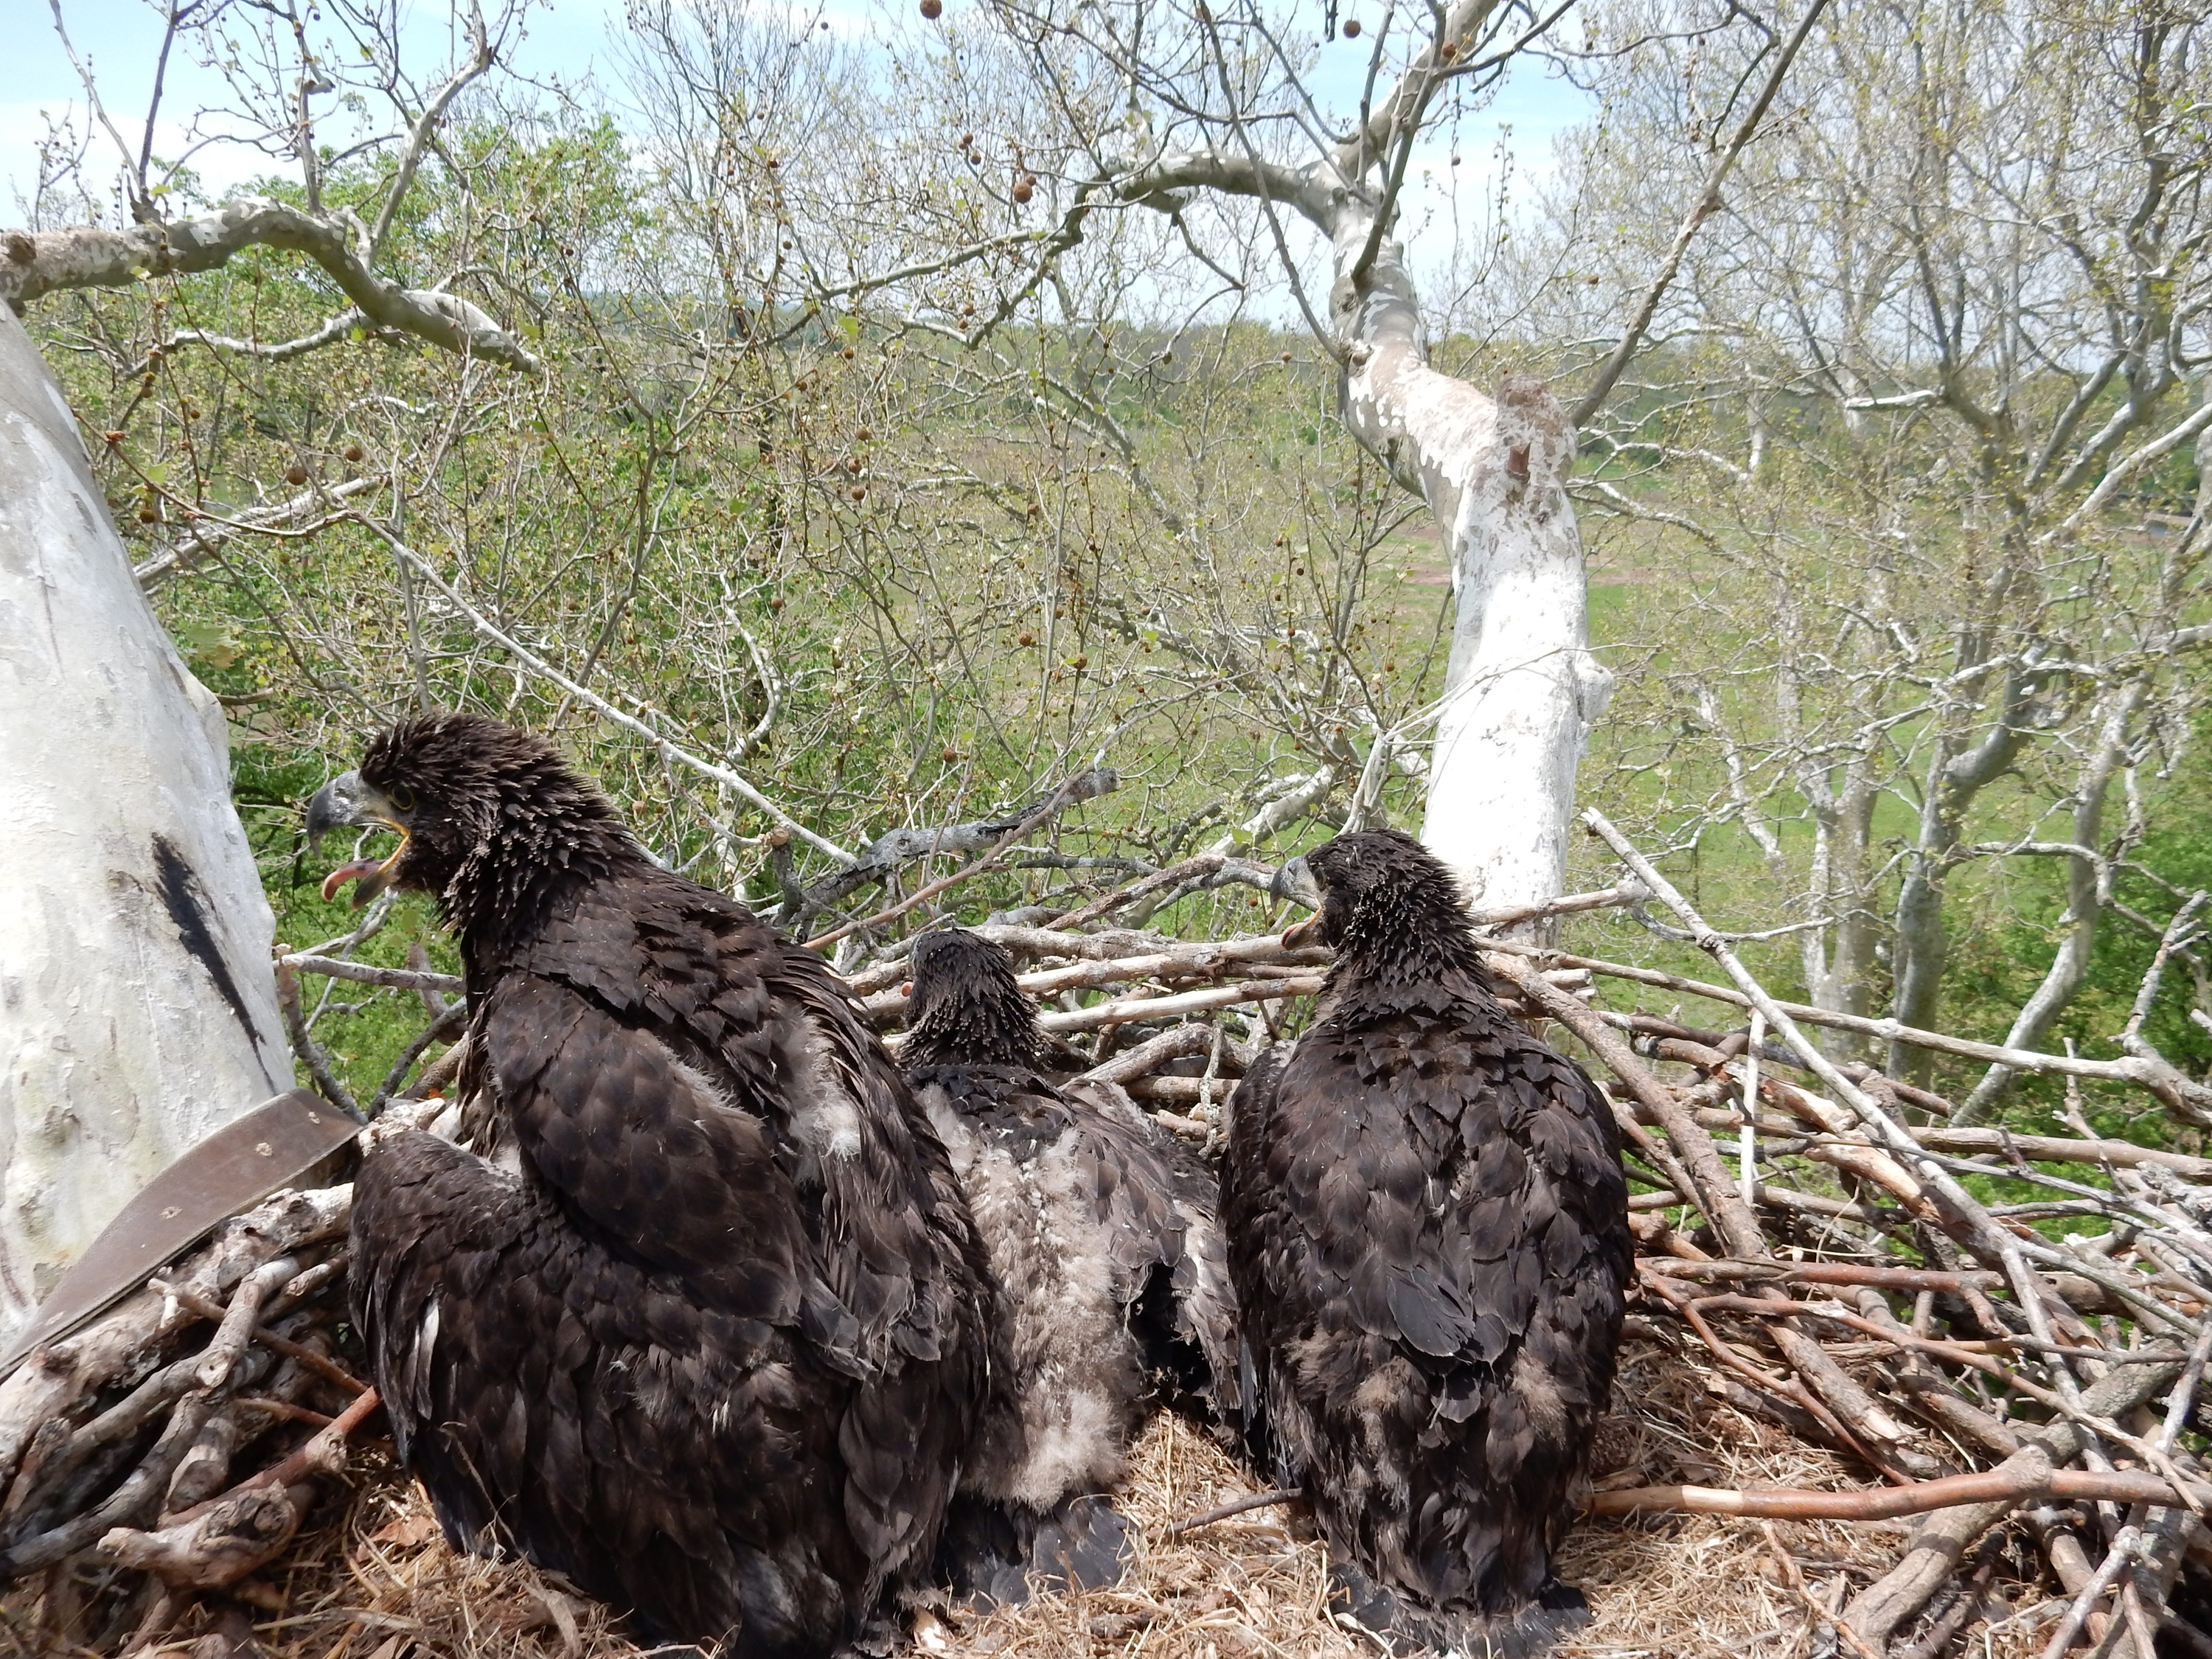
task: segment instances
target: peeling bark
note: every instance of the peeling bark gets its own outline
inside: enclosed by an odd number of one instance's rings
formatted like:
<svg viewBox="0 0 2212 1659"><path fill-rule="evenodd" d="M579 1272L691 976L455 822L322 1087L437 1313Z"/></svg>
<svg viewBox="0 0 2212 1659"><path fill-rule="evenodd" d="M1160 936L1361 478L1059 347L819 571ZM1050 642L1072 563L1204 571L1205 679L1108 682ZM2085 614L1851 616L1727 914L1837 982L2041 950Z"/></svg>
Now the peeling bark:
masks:
<svg viewBox="0 0 2212 1659"><path fill-rule="evenodd" d="M1473 900L1490 907L1537 901L1563 892L1575 778L1589 732L1605 705L1613 678L1588 650L1586 575L1577 526L1564 486L1576 447L1564 410L1540 380L1509 375L1495 398L1429 366L1400 246L1385 238L1363 283L1340 275L1334 308L1349 349L1341 398L1346 427L1417 486L1449 537L1456 602L1453 641L1432 758L1424 841L1461 874ZM1372 215L1343 209L1333 233L1340 272L1348 272L1367 242Z"/></svg>
<svg viewBox="0 0 2212 1659"><path fill-rule="evenodd" d="M1456 54L1489 21L1498 0L1461 0L1438 18L1436 39L1350 138L1302 168L1217 147L1161 156L1117 183L1119 198L1172 212L1194 189L1250 197L1305 219L1330 240L1334 275L1328 322L1342 351L1340 412L1349 431L1428 504L1449 544L1456 602L1455 624L1431 768L1424 841L1460 873L1472 899L1491 908L1540 902L1563 892L1575 778L1589 731L1611 690L1612 677L1589 652L1583 546L1564 484L1577 449L1565 412L1541 381L1510 375L1495 397L1429 365L1417 295L1389 223L1395 205L1369 179L1405 151Z"/></svg>

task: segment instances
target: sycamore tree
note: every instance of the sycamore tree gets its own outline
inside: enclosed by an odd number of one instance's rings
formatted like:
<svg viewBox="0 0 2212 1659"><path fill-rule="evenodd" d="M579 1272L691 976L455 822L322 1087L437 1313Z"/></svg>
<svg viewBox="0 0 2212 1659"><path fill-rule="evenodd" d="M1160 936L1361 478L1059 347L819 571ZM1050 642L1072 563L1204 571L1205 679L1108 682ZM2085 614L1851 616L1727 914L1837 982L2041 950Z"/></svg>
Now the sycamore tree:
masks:
<svg viewBox="0 0 2212 1659"><path fill-rule="evenodd" d="M975 392L976 409L1012 396L1039 413L1036 434L1119 477L1164 550L1156 561L1124 556L1090 597L1125 637L1286 712L1304 758L1218 845L1260 840L1310 815L1352 824L1378 823L1389 781L1419 776L1425 836L1484 903L1516 904L1562 890L1579 759L1613 678L1589 650L1583 548L1566 483L1577 460L1576 426L1605 405L1730 172L1758 135L1820 1L1780 28L1735 8L1642 27L1646 33L1738 31L1750 37L1698 178L1670 203L1679 224L1565 404L1541 378L1505 368L1483 382L1436 368L1404 216L1411 182L1517 64L1528 74L1589 46L1566 11L1486 0L1345 21L1255 3L993 4L885 16L842 56L809 42L805 20L692 0L635 7L625 77L691 258L684 279L750 318L842 319L887 335ZM1242 513L1128 429L1132 393L1222 316L1249 316L1263 301L1297 319L1337 383L1336 415L1375 470L1424 505L1444 541L1455 595L1442 696L1410 709L1394 705L1326 617L1276 617L1272 633L1219 604L1219 565ZM1322 49L1358 64L1356 96L1322 95ZM1355 581L1335 609L1353 617L1363 598Z"/></svg>
<svg viewBox="0 0 2212 1659"><path fill-rule="evenodd" d="M1030 177L1051 197L1055 233L1030 267L1006 283L1009 300L1048 285L1055 261L1117 215L1156 213L1175 226L1174 256L1225 272L1232 236L1248 234L1274 256L1270 273L1338 368L1341 421L1404 488L1422 498L1443 535L1456 600L1443 695L1416 720L1370 733L1365 754L1313 775L1300 808L1338 785L1355 791L1355 823L1379 773L1404 762L1431 723L1424 836L1486 904L1524 902L1562 891L1579 762L1613 678L1589 649L1583 550L1567 484L1577 458L1576 428L1604 405L1737 160L1755 137L1821 1L1778 29L1739 9L1657 24L1656 33L1733 28L1754 36L1747 69L1722 98L1703 176L1673 204L1680 226L1568 407L1540 378L1509 371L1486 386L1434 368L1413 252L1399 220L1421 156L1516 64L1562 52L1557 37L1571 8L1481 0L1382 11L1341 25L1362 58L1358 98L1333 104L1316 90L1316 39L1337 35L1337 11L1141 0L1063 6L992 0L995 48L1018 77Z"/></svg>

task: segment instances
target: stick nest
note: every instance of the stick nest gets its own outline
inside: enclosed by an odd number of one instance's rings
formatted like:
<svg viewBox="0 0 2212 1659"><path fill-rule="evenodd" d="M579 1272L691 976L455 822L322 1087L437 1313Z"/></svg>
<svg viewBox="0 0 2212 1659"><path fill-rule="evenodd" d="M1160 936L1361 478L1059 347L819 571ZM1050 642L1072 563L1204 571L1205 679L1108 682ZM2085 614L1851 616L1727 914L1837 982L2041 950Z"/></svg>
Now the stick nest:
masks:
<svg viewBox="0 0 2212 1659"><path fill-rule="evenodd" d="M2106 1659L2212 1655L2212 1551L2203 1388L2212 1343L2212 1159L2095 1135L2069 1092L2065 1138L1954 1123L1951 1103L1867 1063L1833 1064L1800 1028L1823 1025L1862 1040L1870 1022L1775 1002L1681 896L1600 820L1638 884L1555 902L1553 910L1659 898L1728 975L1723 986L1495 939L1487 962L1516 1012L1580 1052L1608 1091L1626 1145L1638 1258L1613 1409L1598 1437L1588 1508L1558 1563L1593 1611L1562 1656L1747 1654L1757 1659L1936 1659L1953 1652L2057 1659L2079 1640ZM411 1654L619 1656L637 1651L601 1607L529 1566L456 1554L380 1444L344 1310L348 1187L281 1194L237 1218L86 1328L38 1351L0 1389L0 1652L402 1659ZM1255 1480L1191 1424L1163 1416L1144 1435L1120 1499L1146 1540L1122 1584L986 1615L916 1613L909 1640L921 1654L1206 1659L1374 1655L1374 1641L1328 1616L1325 1552L1295 1503L1174 1529L1257 1489ZM1171 1129L1218 1148L1225 1096L1319 964L1265 938L1211 942L1012 924L984 930L1027 962L1032 994L1104 997L1048 1018L1100 1084L1125 1087ZM2212 1122L2212 1093L2137 1042L2121 1061L2031 1055L1897 1027L1900 1044L2131 1087L2182 1123ZM852 983L880 1022L896 1020L902 969L894 945ZM2036 1201L1999 1205L1960 1182L2021 1183ZM1684 997L1711 1008L1715 1030L1681 1023ZM388 1119L422 1118L435 1106L398 1101ZM1673 1006L1664 1018L1638 1006L1654 989Z"/></svg>
<svg viewBox="0 0 2212 1659"><path fill-rule="evenodd" d="M921 1614L911 1634L916 1655L1100 1659L1377 1659L1374 1641L1332 1620L1325 1607L1328 1555L1299 1505L1252 1510L1168 1540L1173 1524L1254 1492L1254 1476L1183 1418L1162 1413L1134 1446L1120 1504L1141 1529L1138 1557L1120 1585L978 1616ZM253 1643L270 1659L628 1659L644 1652L603 1607L526 1563L485 1561L448 1547L420 1488L373 1442L285 1552L245 1587ZM1557 1650L1562 1659L1733 1653L1787 1659L1836 1651L1834 1626L1791 1587L1774 1547L1757 1522L1702 1515L1583 1519L1567 1539L1559 1571L1589 1598L1591 1625ZM1613 1411L1600 1427L1592 1475L1599 1489L1675 1484L1854 1490L1869 1484L1841 1459L1715 1398L1696 1356L1677 1342L1638 1334L1625 1346ZM122 1652L115 1631L134 1609L121 1584L84 1565L18 1585L0 1604L0 1651L27 1654ZM1830 1613L1889 1567L1911 1523L1778 1522L1774 1531L1808 1588ZM1986 1620L2046 1603L2031 1542L2009 1537L1981 1607ZM229 1659L240 1651L221 1632L225 1603L205 1601L143 1652ZM2013 1619L1974 1650L1993 1659L2040 1651L2036 1621Z"/></svg>

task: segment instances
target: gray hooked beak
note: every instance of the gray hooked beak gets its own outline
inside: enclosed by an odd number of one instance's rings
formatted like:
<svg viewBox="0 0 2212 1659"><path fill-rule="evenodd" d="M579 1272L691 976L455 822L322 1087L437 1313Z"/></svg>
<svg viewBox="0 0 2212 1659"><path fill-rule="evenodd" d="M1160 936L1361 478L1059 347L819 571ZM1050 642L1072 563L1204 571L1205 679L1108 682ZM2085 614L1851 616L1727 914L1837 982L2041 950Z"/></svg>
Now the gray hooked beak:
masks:
<svg viewBox="0 0 2212 1659"><path fill-rule="evenodd" d="M362 781L357 771L348 771L323 786L308 803L304 826L311 848L319 848L323 836L337 828L351 826L392 829L400 835L399 847L384 859L363 859L339 866L325 878L321 890L324 899L331 900L348 881L359 880L351 902L359 909L394 884L396 866L407 848L408 828L383 793Z"/></svg>
<svg viewBox="0 0 2212 1659"><path fill-rule="evenodd" d="M1271 881L1269 891L1273 897L1303 905L1316 914L1285 931L1281 939L1285 948L1297 948L1316 941L1315 936L1319 927L1322 894L1304 857L1294 858L1279 867Z"/></svg>

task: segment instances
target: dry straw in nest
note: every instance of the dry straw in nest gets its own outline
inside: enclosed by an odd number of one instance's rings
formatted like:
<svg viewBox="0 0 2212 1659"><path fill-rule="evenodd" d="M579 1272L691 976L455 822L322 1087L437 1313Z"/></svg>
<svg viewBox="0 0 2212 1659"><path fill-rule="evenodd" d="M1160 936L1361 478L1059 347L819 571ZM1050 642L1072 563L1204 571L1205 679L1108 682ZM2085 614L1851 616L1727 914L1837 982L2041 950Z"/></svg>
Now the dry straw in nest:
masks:
<svg viewBox="0 0 2212 1659"><path fill-rule="evenodd" d="M1163 1413L1134 1446L1121 1504L1141 1530L1137 1559L1120 1585L980 1616L921 1612L913 1618L915 1650L935 1659L986 1655L1030 1659L1361 1659L1379 1654L1373 1640L1333 1620L1327 1609L1327 1553L1297 1505L1260 1509L1170 1537L1175 1524L1255 1492L1253 1476L1185 1419ZM621 1659L641 1652L604 1608L524 1563L480 1560L447 1546L420 1489L379 1454L356 1465L356 1484L255 1581L252 1638L268 1659ZM1851 1651L1833 1626L1836 1607L1888 1567L1910 1523L1781 1522L1769 1534L1758 1522L1694 1516L1585 1520L1570 1535L1559 1566L1590 1599L1591 1625L1559 1650L1561 1659L1735 1654L1781 1659ZM1846 1490L1863 1486L1842 1461L1716 1398L1693 1354L1667 1341L1638 1336L1625 1349L1613 1412L1600 1428L1594 1480L1601 1489L1674 1483ZM1972 1649L1978 1659L2038 1654L2058 1610L2008 1549L1998 1553L1976 1615L1996 1625ZM58 1623L71 1599L49 1583L21 1587L0 1608L0 1650L23 1655L93 1651ZM145 1652L234 1659L216 1602Z"/></svg>

